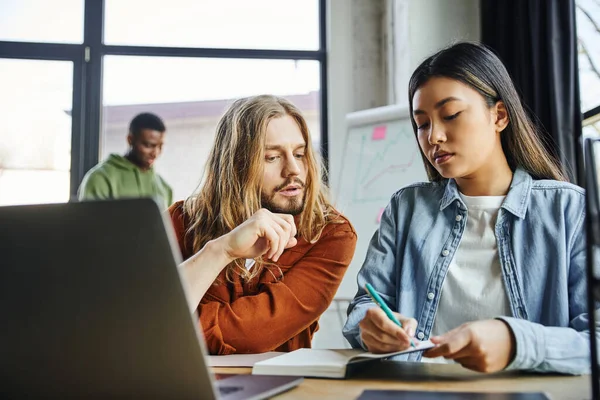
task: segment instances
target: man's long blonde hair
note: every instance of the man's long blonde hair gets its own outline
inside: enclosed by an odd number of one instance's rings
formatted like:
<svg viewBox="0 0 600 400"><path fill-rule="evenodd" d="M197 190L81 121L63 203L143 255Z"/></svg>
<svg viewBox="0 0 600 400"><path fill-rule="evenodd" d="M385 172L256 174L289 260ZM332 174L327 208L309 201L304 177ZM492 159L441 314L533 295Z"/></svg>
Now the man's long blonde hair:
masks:
<svg viewBox="0 0 600 400"><path fill-rule="evenodd" d="M306 143L305 157L307 168L307 175L305 185L305 203L297 227L299 236L310 242L318 240L324 227L334 216L334 210L328 199L327 188L322 182L320 160L313 148L309 131L305 120L296 106L285 99L270 95L262 95L236 100L222 117L217 126L214 144L211 150L204 172L204 183L200 185L196 193L184 202L184 212L191 222L187 234L193 238L193 249L194 253L204 247L207 242L229 232L249 218L262 207L261 200L262 182L267 124L273 119L289 115L297 122ZM235 273L248 280L258 276L267 263L260 258L250 272L246 269L244 260L238 259L226 267L227 280L231 281Z"/></svg>

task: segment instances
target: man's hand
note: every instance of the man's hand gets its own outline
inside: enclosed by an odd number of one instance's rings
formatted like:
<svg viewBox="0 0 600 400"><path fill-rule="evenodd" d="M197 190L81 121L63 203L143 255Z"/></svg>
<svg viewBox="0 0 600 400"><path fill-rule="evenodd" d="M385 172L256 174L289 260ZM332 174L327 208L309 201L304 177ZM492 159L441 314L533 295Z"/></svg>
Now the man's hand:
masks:
<svg viewBox="0 0 600 400"><path fill-rule="evenodd" d="M295 236L297 232L294 220L292 216L287 214L275 214L265 209L261 209L256 212L250 218L230 232L218 239L223 244L223 249L228 257L232 260L240 258L252 259L264 255L269 259L276 262L285 249L295 246L297 243Z"/></svg>
<svg viewBox="0 0 600 400"><path fill-rule="evenodd" d="M512 361L516 347L514 336L509 326L501 320L484 320L466 323L440 336L430 338L436 347L425 352L423 356L432 358L442 356L448 359L452 359L469 369L481 372L494 372L502 370Z"/></svg>
<svg viewBox="0 0 600 400"><path fill-rule="evenodd" d="M410 345L410 338L413 337L417 327L417 321L413 318L407 318L399 314L394 312L394 314L403 327L398 326L391 320L387 316L379 307L373 307L368 309L364 318L359 324L361 333L361 339L369 351L373 353L385 353L406 350Z"/></svg>

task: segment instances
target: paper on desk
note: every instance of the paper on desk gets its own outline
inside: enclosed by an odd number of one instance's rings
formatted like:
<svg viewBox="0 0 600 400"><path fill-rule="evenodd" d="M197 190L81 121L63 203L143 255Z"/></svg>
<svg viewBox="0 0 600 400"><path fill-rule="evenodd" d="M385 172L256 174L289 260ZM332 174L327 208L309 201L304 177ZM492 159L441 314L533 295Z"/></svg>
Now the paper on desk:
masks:
<svg viewBox="0 0 600 400"><path fill-rule="evenodd" d="M274 357L284 354L283 352L265 352L267 353L253 354L238 354L218 356L209 356L209 367L253 367L256 362L267 360Z"/></svg>
<svg viewBox="0 0 600 400"><path fill-rule="evenodd" d="M376 359L385 358L393 356L400 355L413 352L426 350L431 348L435 346L429 339L425 341L421 341L417 343L415 347L410 347L403 351L394 352L390 353L373 353L367 352L361 353L356 355L351 358L353 360L358 359L371 358Z"/></svg>

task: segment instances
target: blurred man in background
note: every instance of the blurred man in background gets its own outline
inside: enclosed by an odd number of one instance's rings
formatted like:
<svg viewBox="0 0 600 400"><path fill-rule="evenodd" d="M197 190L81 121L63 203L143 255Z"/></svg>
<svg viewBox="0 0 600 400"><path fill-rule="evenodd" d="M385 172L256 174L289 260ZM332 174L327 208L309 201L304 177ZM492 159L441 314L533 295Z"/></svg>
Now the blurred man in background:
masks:
<svg viewBox="0 0 600 400"><path fill-rule="evenodd" d="M153 166L155 161L161 155L166 128L160 117L151 113L143 113L138 115L131 121L127 138L129 149L125 155L112 154L104 161L93 168L86 174L78 191L79 200L130 198L149 197L155 199L162 209L166 209L172 202L172 189L163 178L154 171Z"/></svg>

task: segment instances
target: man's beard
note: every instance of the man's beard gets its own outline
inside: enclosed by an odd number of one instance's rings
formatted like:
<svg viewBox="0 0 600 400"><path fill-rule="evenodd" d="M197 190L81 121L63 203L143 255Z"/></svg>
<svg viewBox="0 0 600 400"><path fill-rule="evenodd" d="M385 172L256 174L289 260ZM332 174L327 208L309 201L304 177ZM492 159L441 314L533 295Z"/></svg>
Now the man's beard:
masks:
<svg viewBox="0 0 600 400"><path fill-rule="evenodd" d="M273 213L290 214L294 216L301 214L305 206L305 196L306 198L305 186L303 182L296 178L293 182L287 182L275 188L272 195L268 196L263 193L261 196L261 200L262 206ZM296 183L300 185L303 191L301 196L292 197L283 200L284 205L275 204L274 199L278 192L292 183Z"/></svg>
<svg viewBox="0 0 600 400"><path fill-rule="evenodd" d="M305 194L303 194L301 198L292 198L285 200L286 205L277 205L272 201L274 196L267 198L263 195L262 200L262 206L273 213L290 214L294 216L301 214L304 209Z"/></svg>
<svg viewBox="0 0 600 400"><path fill-rule="evenodd" d="M148 162L144 161L144 156L140 154L134 149L132 148L126 153L125 157L131 162L139 167L144 168L150 168L150 166Z"/></svg>

